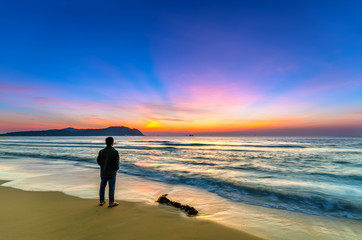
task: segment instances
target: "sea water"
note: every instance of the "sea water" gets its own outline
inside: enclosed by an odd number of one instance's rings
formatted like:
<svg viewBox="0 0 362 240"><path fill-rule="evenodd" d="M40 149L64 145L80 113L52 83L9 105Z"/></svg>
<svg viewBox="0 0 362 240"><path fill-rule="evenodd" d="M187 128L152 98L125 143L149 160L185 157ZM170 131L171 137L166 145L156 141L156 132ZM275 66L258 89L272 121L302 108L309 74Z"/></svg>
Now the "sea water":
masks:
<svg viewBox="0 0 362 240"><path fill-rule="evenodd" d="M117 180L116 198L153 204L159 195L168 193L170 198L194 206L200 210L200 217L217 221L229 226L248 231L259 236L284 239L301 237L302 239L315 238L318 231L318 238L333 239L356 239L362 236L358 226L362 226L362 137L167 137L152 137L148 136L136 137L115 137L115 148L120 152L120 168ZM97 198L99 179L99 168L96 161L97 154L104 146L104 137L0 137L0 179L14 180L3 185L27 190L58 191L85 198Z"/></svg>

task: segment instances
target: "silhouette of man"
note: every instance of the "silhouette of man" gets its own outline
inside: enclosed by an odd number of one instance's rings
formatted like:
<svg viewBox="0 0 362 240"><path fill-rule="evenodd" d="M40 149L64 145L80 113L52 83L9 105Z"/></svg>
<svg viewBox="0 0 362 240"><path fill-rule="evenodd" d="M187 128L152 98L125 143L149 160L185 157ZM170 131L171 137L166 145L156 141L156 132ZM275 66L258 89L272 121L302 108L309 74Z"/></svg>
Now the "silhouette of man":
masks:
<svg viewBox="0 0 362 240"><path fill-rule="evenodd" d="M114 207L120 205L114 201L114 197L116 178L117 171L119 168L119 155L118 151L113 148L114 140L112 137L107 137L105 141L107 146L105 149L100 150L97 158L97 162L100 166L100 170L101 180L99 194L100 206L103 206L105 203L105 189L108 181L109 189L109 207Z"/></svg>

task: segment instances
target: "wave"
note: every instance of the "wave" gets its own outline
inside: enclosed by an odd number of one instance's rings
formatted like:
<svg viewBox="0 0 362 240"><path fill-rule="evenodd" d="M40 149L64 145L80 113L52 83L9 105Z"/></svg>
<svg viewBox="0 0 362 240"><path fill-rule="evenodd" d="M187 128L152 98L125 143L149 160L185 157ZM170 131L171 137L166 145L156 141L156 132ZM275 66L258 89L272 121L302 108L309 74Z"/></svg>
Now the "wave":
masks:
<svg viewBox="0 0 362 240"><path fill-rule="evenodd" d="M184 184L202 188L232 201L243 202L248 204L280 209L303 212L304 213L319 215L325 215L337 217L344 217L356 219L362 219L362 208L357 204L341 199L332 198L328 196L322 196L311 193L309 194L299 194L287 192L279 192L272 189L264 188L260 186L242 185L229 182L220 181L220 180L208 177L191 174L187 176L184 171L162 172L134 165L122 165L120 172L131 175L138 176L151 180L161 181L173 184Z"/></svg>
<svg viewBox="0 0 362 240"><path fill-rule="evenodd" d="M306 194L301 194L285 192L278 192L274 190L265 188L258 186L245 186L224 182L218 180L205 178L183 179L183 183L196 186L201 186L209 191L217 194L222 197L227 198L233 201L242 202L254 205L302 212L310 214L334 216L335 217L344 217L358 219L362 219L362 208L356 204L342 199L331 198L327 196L316 195L312 193Z"/></svg>
<svg viewBox="0 0 362 240"><path fill-rule="evenodd" d="M171 146L214 146L217 144L211 144L195 143L177 143L167 142L169 143L164 143L164 145Z"/></svg>
<svg viewBox="0 0 362 240"><path fill-rule="evenodd" d="M168 151L189 150L194 150L196 149L184 148L179 148L175 146L177 145L168 145L164 147L154 146L147 146L127 145L123 145L121 146L113 146L118 150L122 149L131 150L151 150ZM100 148L100 149L104 147L104 144L90 145L68 145L64 144L60 145L53 145L49 144L45 144L41 145L37 144L8 144L8 146L30 147L52 148ZM203 149L198 149L196 150L209 151L213 151L234 152L258 152L261 150L257 150L235 149L226 149L210 148L207 148ZM187 146L192 146L191 144Z"/></svg>
<svg viewBox="0 0 362 240"><path fill-rule="evenodd" d="M247 147L264 148L307 148L306 146L300 145L289 145L285 144L271 145L255 145L249 144L246 144L242 145L237 145L243 147Z"/></svg>
<svg viewBox="0 0 362 240"><path fill-rule="evenodd" d="M238 166L231 166L220 164L215 162L216 159L202 158L201 156L185 160L185 158L176 158L177 164L189 165L196 166L218 166L218 169L229 170L238 170L249 171L257 173L266 174L279 175L277 174L289 175L293 175L294 177L307 176L315 176L324 178L328 178L328 181L334 181L339 179L352 181L350 180L362 181L362 176L350 174L346 175L337 174L322 172L308 172L296 170L292 170L288 168L271 168L267 166L255 166L250 163L246 164L242 164ZM8 156L27 157L44 159L67 160L81 162L89 162L96 163L96 156L92 157L80 157L75 155L65 154L58 155L52 154L30 153L8 152L1 152L0 154ZM196 159L207 160L207 162L200 162L195 161ZM126 153L122 153L122 155L129 155ZM126 145L125 149L129 149ZM143 176L141 172L139 176ZM128 164L124 166L127 168Z"/></svg>
<svg viewBox="0 0 362 240"><path fill-rule="evenodd" d="M350 174L348 175L334 174L330 173L312 172L307 172L306 175L311 175L329 177L331 179L338 179L353 180L362 181L362 176L360 175L354 175Z"/></svg>
<svg viewBox="0 0 362 240"><path fill-rule="evenodd" d="M277 175L282 174L286 176L290 175L295 177L299 177L301 178L309 176L313 176L317 177L328 178L328 181L349 180L348 181L356 180L354 181L362 181L362 175L348 174L344 175L336 173L336 174L324 172L309 172L296 170L292 170L288 168L270 168L261 166L257 166L257 167L251 164L244 164L246 165L234 166L227 166L219 167L219 169L233 170L237 170L250 171L262 173L269 174Z"/></svg>
<svg viewBox="0 0 362 240"><path fill-rule="evenodd" d="M31 141L33 142L27 141L23 141L22 143L14 142L0 142L0 145L4 145L19 146L26 146L30 144L43 144L47 145L49 144L66 145L99 145L104 146L104 145L103 141L102 143L82 142L66 142L48 141Z"/></svg>
<svg viewBox="0 0 362 240"><path fill-rule="evenodd" d="M102 145L94 145L84 144L80 145L76 144L72 145L68 144L64 144L58 145L58 143L55 144L50 142L47 144L40 144L36 143L26 144L6 144L7 146L11 146L28 147L33 147L50 148L87 148L99 148L103 147L103 143Z"/></svg>
<svg viewBox="0 0 362 240"><path fill-rule="evenodd" d="M185 171L176 170L170 171L161 171L156 167L145 167L139 166L131 162L121 162L119 172L126 174L140 177L151 180L160 181L172 184L183 184L202 188L232 201L248 203L249 204L301 212L310 214L334 216L335 217L344 217L356 219L362 219L362 208L361 204L350 201L337 196L330 196L312 192L307 190L303 193L299 193L295 191L284 191L280 188L275 188L265 186L240 182L230 182L221 180L217 177L212 177ZM357 184L362 181L362 176L356 175L344 175L328 173L299 171L294 169L282 168L267 169L262 166L254 166L250 164L232 167L215 163L215 158L208 162L202 162L192 161L195 159L203 159L210 160L209 158L203 158L200 156L187 161L184 159L177 159L177 163L184 164L188 164L190 168L196 165L217 166L217 169L225 169L251 171L262 173L270 173L274 176L289 175L301 179L311 176L316 176L325 182L343 180L353 181ZM68 154L52 154L30 153L6 152L0 152L0 155L11 156L41 158L42 159L68 160L76 162L75 164L88 163L83 167L89 167L93 168L98 167L96 164L96 157L81 157ZM167 147L127 146L122 146L116 147L121 149L144 150L159 150L174 151L181 150L176 147L168 145ZM339 164L348 164L341 160Z"/></svg>
<svg viewBox="0 0 362 240"><path fill-rule="evenodd" d="M33 153L28 153L8 152L1 152L0 155L20 157L28 157L33 158L48 159L63 160L67 160L79 162L87 162L96 163L96 156L95 156L91 158L84 157L80 157L73 155L64 154L60 155L47 154ZM195 165L201 165L214 166L218 164L207 162L199 162L182 160L178 160L178 163L184 164ZM127 166L130 164L127 164L123 166Z"/></svg>
<svg viewBox="0 0 362 240"><path fill-rule="evenodd" d="M199 143L184 143L168 141L133 141L135 142L139 142L147 144L157 143L162 145L173 146L211 146L230 147L252 147L259 148L257 147L264 148L307 148L306 146L293 144L283 144L269 145L249 144L219 144Z"/></svg>
<svg viewBox="0 0 362 240"><path fill-rule="evenodd" d="M343 164L350 164L350 162L346 161L335 161L332 163Z"/></svg>
<svg viewBox="0 0 362 240"><path fill-rule="evenodd" d="M116 149L122 149L139 150L156 150L171 151L178 150L177 148L173 147L156 147L140 146L129 146L125 145L127 146L115 146Z"/></svg>
<svg viewBox="0 0 362 240"><path fill-rule="evenodd" d="M72 145L66 144L56 145L59 143L54 144L50 142L51 143L41 145L32 143L33 144L5 144L9 146L29 147L33 147L52 148L68 148L66 147L73 148L98 148L100 149L104 147L104 144L84 144L86 143L79 145L76 144ZM138 146L125 145L121 146L115 146L116 149L138 150L161 150L168 151L177 150L177 148L169 146L170 147L158 147Z"/></svg>
<svg viewBox="0 0 362 240"><path fill-rule="evenodd" d="M149 144L154 144L154 143L162 145L173 146L213 146L218 144L214 144L198 143L182 143L170 141L132 141L135 142Z"/></svg>
<svg viewBox="0 0 362 240"><path fill-rule="evenodd" d="M68 160L80 162L82 161L89 162L95 162L96 157L94 158L90 158L80 157L72 155L63 154L63 155L42 154L36 153L27 153L9 152L1 152L1 154L6 156L10 156L27 157L44 159L44 158L48 159L63 160Z"/></svg>

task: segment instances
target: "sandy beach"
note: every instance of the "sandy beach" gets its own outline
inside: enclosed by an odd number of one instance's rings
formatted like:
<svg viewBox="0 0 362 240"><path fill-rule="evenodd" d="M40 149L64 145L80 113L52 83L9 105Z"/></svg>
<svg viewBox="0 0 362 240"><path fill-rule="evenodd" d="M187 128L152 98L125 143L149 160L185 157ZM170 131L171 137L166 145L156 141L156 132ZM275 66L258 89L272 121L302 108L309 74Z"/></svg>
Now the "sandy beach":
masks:
<svg viewBox="0 0 362 240"><path fill-rule="evenodd" d="M179 211L167 206L148 206L143 204L119 201L120 205L114 208L99 207L96 200L76 198L59 192L42 192L26 191L5 187L0 187L0 194L2 198L0 224L0 238L9 240L18 239L112 239L239 239L261 239L254 236L207 221L182 216Z"/></svg>

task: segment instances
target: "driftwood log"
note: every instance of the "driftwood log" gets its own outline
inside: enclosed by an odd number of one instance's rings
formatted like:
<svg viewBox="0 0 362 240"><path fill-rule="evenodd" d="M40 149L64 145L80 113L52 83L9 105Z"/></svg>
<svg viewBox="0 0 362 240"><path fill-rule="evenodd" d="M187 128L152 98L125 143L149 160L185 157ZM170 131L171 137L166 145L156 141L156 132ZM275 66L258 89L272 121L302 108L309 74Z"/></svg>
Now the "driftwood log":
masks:
<svg viewBox="0 0 362 240"><path fill-rule="evenodd" d="M179 208L184 211L185 211L188 216L195 216L199 213L198 212L195 208L188 205L183 205L178 202L175 202L168 199L167 196L169 194L163 194L165 195L161 195L156 202L161 203L159 204L164 204L178 208Z"/></svg>

